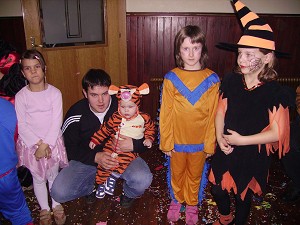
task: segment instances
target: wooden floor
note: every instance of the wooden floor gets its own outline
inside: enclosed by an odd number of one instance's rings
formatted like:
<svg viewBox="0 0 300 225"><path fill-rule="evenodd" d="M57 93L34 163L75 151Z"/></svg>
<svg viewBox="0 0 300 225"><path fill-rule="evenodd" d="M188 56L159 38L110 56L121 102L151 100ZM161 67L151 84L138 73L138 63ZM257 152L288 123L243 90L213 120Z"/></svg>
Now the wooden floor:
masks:
<svg viewBox="0 0 300 225"><path fill-rule="evenodd" d="M165 160L163 154L158 150L156 145L150 151L142 156L148 163L154 176L153 182L142 197L136 200L130 209L124 209L120 207L118 194L120 196L122 186L121 179L117 184L117 188L115 192L116 196L107 196L101 200L97 199L95 203L91 204L87 204L85 198L82 198L63 204L67 215L67 220L66 225L96 225L101 222L107 222L108 225L159 225L170 224L166 218L167 209L170 201L165 180L166 169L164 165ZM288 181L288 179L284 174L279 160L274 156L270 174L268 190L262 202L254 198L248 225L293 225L300 224L300 202L292 204L286 204L280 201L280 197L285 189ZM199 209L199 224L203 224L214 221L217 217L216 206L209 191L210 186L207 186L206 197ZM39 206L34 196L33 191L26 191L26 198L33 216L35 224L38 224ZM184 211L181 218L175 225L181 225L185 224ZM1 218L0 225L9 225L10 223Z"/></svg>

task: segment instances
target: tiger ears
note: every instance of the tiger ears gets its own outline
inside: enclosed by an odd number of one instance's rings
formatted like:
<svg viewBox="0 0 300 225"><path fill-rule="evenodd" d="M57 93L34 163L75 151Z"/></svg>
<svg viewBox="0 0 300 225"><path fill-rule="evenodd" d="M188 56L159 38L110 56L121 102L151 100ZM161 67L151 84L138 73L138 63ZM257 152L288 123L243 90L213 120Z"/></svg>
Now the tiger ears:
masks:
<svg viewBox="0 0 300 225"><path fill-rule="evenodd" d="M119 89L120 88L114 85L112 85L109 87L108 94L110 95L114 95L118 93Z"/></svg>
<svg viewBox="0 0 300 225"><path fill-rule="evenodd" d="M150 90L148 84L147 83L143 83L138 89L138 91L139 91L141 95L145 95L149 94Z"/></svg>
<svg viewBox="0 0 300 225"><path fill-rule="evenodd" d="M148 84L146 83L144 83L138 88L137 89L139 91L140 95L145 95L149 94L150 90ZM120 89L120 88L114 85L111 85L109 88L108 93L109 95L113 95L117 94ZM135 89L132 89L133 93L135 90Z"/></svg>

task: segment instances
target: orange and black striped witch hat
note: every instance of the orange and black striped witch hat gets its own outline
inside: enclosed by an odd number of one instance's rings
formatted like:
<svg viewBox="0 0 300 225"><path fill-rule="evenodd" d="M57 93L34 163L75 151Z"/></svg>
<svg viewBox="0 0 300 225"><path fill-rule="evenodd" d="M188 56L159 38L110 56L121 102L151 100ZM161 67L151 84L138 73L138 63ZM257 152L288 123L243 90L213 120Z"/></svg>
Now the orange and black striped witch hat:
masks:
<svg viewBox="0 0 300 225"><path fill-rule="evenodd" d="M273 31L269 25L255 13L253 12L240 1L236 0L231 0L237 13L238 18L239 18L244 29L244 32L237 44L231 44L222 42L217 45L218 47L227 49L228 50L235 50L238 48L260 48L274 51L277 56L288 56L289 54L281 52L275 50L275 46L274 35Z"/></svg>

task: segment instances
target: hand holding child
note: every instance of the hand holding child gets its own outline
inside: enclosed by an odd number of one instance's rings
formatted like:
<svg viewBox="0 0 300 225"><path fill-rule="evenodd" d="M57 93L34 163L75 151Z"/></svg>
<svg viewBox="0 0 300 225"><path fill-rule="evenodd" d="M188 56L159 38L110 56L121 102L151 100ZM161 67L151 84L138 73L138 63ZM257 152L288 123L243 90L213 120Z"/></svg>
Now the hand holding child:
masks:
<svg viewBox="0 0 300 225"><path fill-rule="evenodd" d="M224 138L229 145L243 145L243 136L238 133L235 131L228 129L227 128L227 133L228 131L229 135L223 135Z"/></svg>
<svg viewBox="0 0 300 225"><path fill-rule="evenodd" d="M145 139L143 143L145 147L146 146L147 148L151 148L152 146L152 141L149 139Z"/></svg>

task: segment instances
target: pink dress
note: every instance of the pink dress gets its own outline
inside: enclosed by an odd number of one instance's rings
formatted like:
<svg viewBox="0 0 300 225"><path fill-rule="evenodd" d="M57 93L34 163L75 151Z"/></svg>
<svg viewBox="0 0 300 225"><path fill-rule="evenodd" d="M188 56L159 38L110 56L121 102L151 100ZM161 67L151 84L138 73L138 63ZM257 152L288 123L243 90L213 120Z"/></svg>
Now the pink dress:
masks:
<svg viewBox="0 0 300 225"><path fill-rule="evenodd" d="M33 92L29 90L27 86L21 89L15 96L15 104L18 122L18 132L19 134L16 146L19 159L19 166L24 165L30 170L33 176L37 176L45 180L47 170L57 164L62 168L68 166L68 161L61 131L62 119L62 96L60 90L49 84L46 90L39 92ZM43 158L37 161L34 155L37 148L36 144L39 140L43 140L43 142L49 144L51 151L51 158L49 159Z"/></svg>

